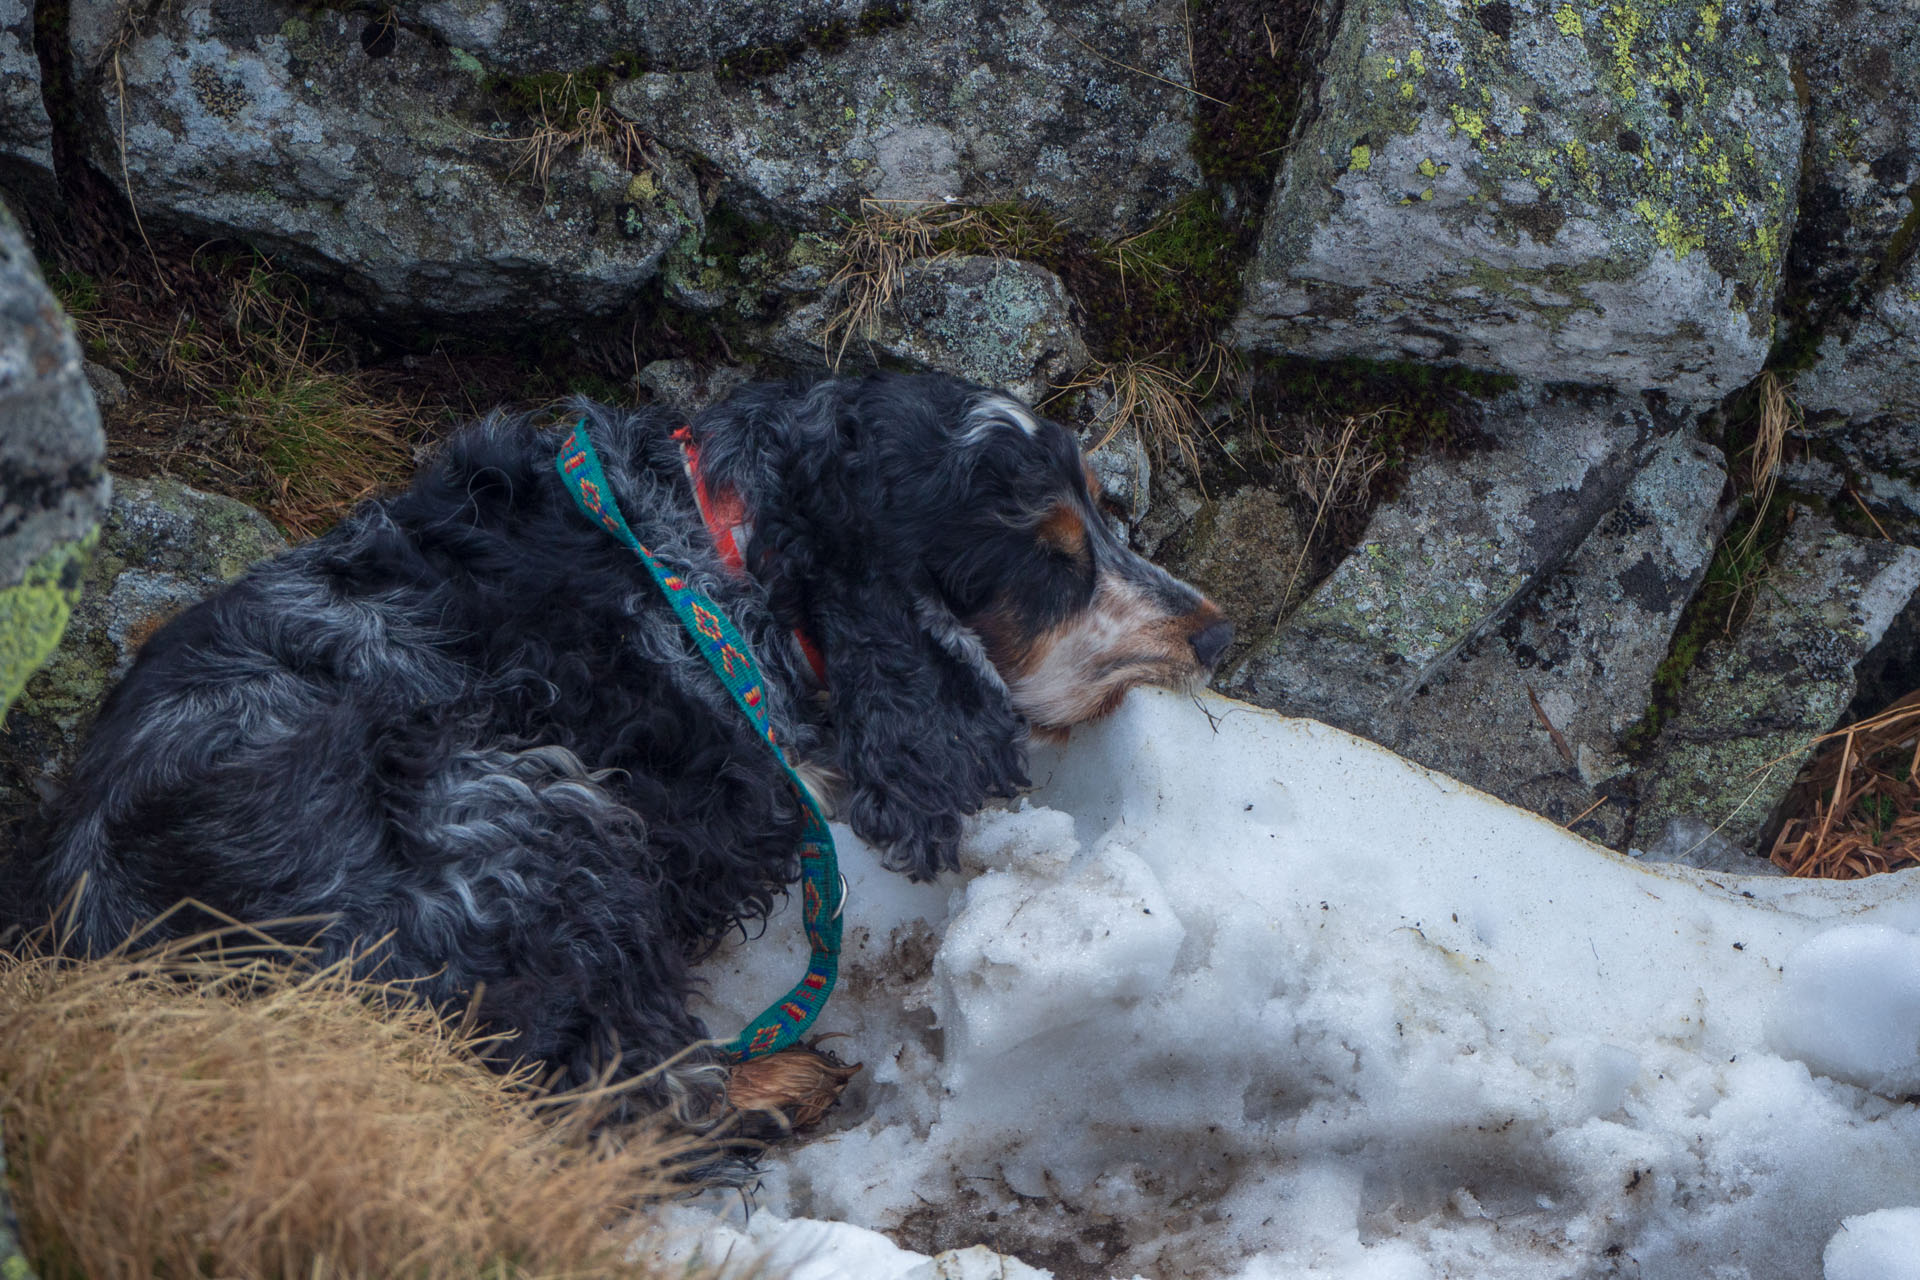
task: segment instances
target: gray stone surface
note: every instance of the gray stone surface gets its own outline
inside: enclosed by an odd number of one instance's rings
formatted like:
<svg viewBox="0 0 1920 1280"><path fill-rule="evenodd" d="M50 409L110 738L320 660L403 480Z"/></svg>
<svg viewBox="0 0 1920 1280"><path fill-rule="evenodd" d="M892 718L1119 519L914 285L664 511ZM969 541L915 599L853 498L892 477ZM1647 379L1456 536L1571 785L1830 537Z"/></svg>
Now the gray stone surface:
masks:
<svg viewBox="0 0 1920 1280"><path fill-rule="evenodd" d="M1775 48L1789 54L1806 89L1807 134L1802 188L1789 273L1796 307L1825 333L1842 339L1899 262L1889 260L1912 235L1913 184L1920 175L1920 7L1907 0L1796 0L1761 11L1759 18Z"/></svg>
<svg viewBox="0 0 1920 1280"><path fill-rule="evenodd" d="M1113 429L1110 421L1111 399L1100 387L1088 392L1087 415L1093 424L1080 433L1080 443L1094 479L1098 482L1102 505L1118 523L1118 530L1124 537L1146 520L1151 507L1154 472L1150 453L1138 429L1130 424Z"/></svg>
<svg viewBox="0 0 1920 1280"><path fill-rule="evenodd" d="M1557 573L1543 578L1502 624L1469 646L1409 702L1394 728L1390 745L1402 754L1556 820L1601 843L1621 845L1632 817L1632 766L1621 752L1622 737L1638 722L1652 698L1655 670L1668 654L1675 627L1704 574L1723 525L1719 502L1726 476L1718 450L1678 433L1660 440L1646 465Z"/></svg>
<svg viewBox="0 0 1920 1280"><path fill-rule="evenodd" d="M704 368L689 360L654 360L639 370L638 381L660 402L691 415L723 400L751 377L750 371L731 366Z"/></svg>
<svg viewBox="0 0 1920 1280"><path fill-rule="evenodd" d="M1285 499L1268 488L1250 486L1203 500L1180 538L1158 556L1167 568L1206 593L1222 609L1235 628L1235 639L1222 656L1222 669L1228 669L1257 642L1271 633L1298 596L1302 580L1297 573L1305 547L1304 532Z"/></svg>
<svg viewBox="0 0 1920 1280"><path fill-rule="evenodd" d="M907 265L900 287L878 317L874 332L864 340L877 352L903 364L951 373L984 385L1003 388L1031 403L1043 398L1050 386L1065 381L1086 364L1089 352L1071 316L1067 291L1052 271L1020 261L979 256L958 256L921 260ZM856 337L849 354L862 342Z"/></svg>
<svg viewBox="0 0 1920 1280"><path fill-rule="evenodd" d="M771 4L761 0L482 0L431 0L408 10L408 17L493 69L512 73L564 71L606 61L612 51L631 51L651 66L700 66L736 51L782 46L797 40L820 44L856 38L869 0L811 0L805 4Z"/></svg>
<svg viewBox="0 0 1920 1280"><path fill-rule="evenodd" d="M1796 379L1794 394L1808 414L1859 422L1893 418L1900 437L1910 439L1920 418L1920 254L1916 256L1872 298L1847 338L1828 337L1821 343L1821 361ZM1882 466L1909 473L1920 469L1920 452L1902 458L1898 444L1891 450L1881 446Z"/></svg>
<svg viewBox="0 0 1920 1280"><path fill-rule="evenodd" d="M1831 728L1854 697L1857 667L1920 589L1920 550L1850 537L1804 509L1799 510L1779 559L1759 589L1752 613L1730 641L1710 647L1696 663L1641 775L1640 839L1656 841L1673 818L1705 821L1736 846L1752 848L1806 757L1809 741Z"/></svg>
<svg viewBox="0 0 1920 1280"><path fill-rule="evenodd" d="M544 185L526 161L526 144L495 123L479 62L401 26L367 47L369 13L295 8L270 0L182 0L132 27L118 58L125 85L125 176L148 226L172 226L194 235L232 235L276 255L278 262L337 282L341 299L393 317L493 314L521 323L541 315L605 312L628 304L674 242L701 234L703 213L689 174L666 159L631 162L604 149L573 147L558 156ZM108 57L128 0L74 0L71 34L94 164L120 182L119 91Z"/></svg>
<svg viewBox="0 0 1920 1280"><path fill-rule="evenodd" d="M140 645L169 618L205 597L257 560L285 548L284 539L264 516L234 499L203 493L171 479L118 479L97 549L85 573L84 594L61 645L43 669L28 682L0 734L0 837L48 795L72 762L84 731L105 694L130 666Z"/></svg>
<svg viewBox="0 0 1920 1280"><path fill-rule="evenodd" d="M93 396L83 375L80 351L64 314L49 292L12 214L0 203L0 712L53 650L74 607L87 554L109 493L109 482L100 465L105 445Z"/></svg>
<svg viewBox="0 0 1920 1280"><path fill-rule="evenodd" d="M649 73L613 87L614 105L668 146L697 156L724 176L723 195L762 215L825 227L831 211L852 209L862 197L909 201L1032 201L1095 236L1141 228L1199 184L1187 147L1191 105L1181 0L1057 0L1046 5L983 5L977 0L918 0L907 23L853 39L834 52L814 47L770 75L723 81L711 68Z"/></svg>
<svg viewBox="0 0 1920 1280"><path fill-rule="evenodd" d="M34 6L30 0L0 0L0 157L51 176L53 161L51 146L52 126L42 98L40 69L33 42Z"/></svg>
<svg viewBox="0 0 1920 1280"><path fill-rule="evenodd" d="M1493 448L1461 458L1432 460L1410 479L1399 499L1376 511L1361 542L1296 612L1224 682L1228 691L1265 706L1318 718L1383 742L1393 742L1410 700L1464 647L1500 624L1524 593L1559 567L1616 504L1637 471L1656 424L1637 401L1607 397L1532 400L1518 393L1488 407L1484 425Z"/></svg>
<svg viewBox="0 0 1920 1280"><path fill-rule="evenodd" d="M1538 379L1664 390L1687 403L1716 399L1750 380L1765 358L1798 175L1803 119L1787 69L1751 21L1758 0L1695 6L1635 0L1606 4L1469 5L1450 0L1355 0L1342 10L1323 69L1318 105L1292 149L1270 208L1236 330L1241 345L1310 355L1453 361Z"/></svg>

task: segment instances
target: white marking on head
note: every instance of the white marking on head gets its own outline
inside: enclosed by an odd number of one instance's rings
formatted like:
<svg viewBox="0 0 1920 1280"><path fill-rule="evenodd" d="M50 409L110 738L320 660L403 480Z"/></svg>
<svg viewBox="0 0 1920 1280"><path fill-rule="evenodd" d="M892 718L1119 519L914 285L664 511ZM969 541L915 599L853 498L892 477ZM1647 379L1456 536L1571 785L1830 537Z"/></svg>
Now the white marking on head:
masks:
<svg viewBox="0 0 1920 1280"><path fill-rule="evenodd" d="M970 446L986 440L994 431L1005 428L1017 429L1030 438L1038 435L1039 423L1027 408L1009 397L996 394L985 394L977 397L962 419L963 434L958 439L962 445Z"/></svg>

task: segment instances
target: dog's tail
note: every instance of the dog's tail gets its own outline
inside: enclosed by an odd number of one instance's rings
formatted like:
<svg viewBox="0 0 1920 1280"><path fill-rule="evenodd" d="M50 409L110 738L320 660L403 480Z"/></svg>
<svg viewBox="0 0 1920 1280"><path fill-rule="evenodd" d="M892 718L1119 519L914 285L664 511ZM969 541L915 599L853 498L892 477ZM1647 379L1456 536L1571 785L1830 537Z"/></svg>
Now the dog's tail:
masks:
<svg viewBox="0 0 1920 1280"><path fill-rule="evenodd" d="M38 846L19 849L13 863L15 926L29 936L37 936L46 948L77 956L100 956L112 952L153 931L138 888L127 880L120 860L112 857L100 813L84 813L71 828L45 836Z"/></svg>

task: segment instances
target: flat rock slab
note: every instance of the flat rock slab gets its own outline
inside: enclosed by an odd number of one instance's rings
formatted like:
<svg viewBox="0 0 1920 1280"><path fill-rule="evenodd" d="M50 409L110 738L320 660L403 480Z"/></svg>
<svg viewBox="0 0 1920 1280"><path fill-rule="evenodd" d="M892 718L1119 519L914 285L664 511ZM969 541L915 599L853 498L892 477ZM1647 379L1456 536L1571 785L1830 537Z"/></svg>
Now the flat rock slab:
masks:
<svg viewBox="0 0 1920 1280"><path fill-rule="evenodd" d="M1413 475L1399 499L1377 510L1360 544L1280 628L1223 685L1229 692L1267 707L1313 717L1384 742L1393 741L1410 700L1461 649L1500 623L1526 590L1559 567L1621 496L1639 468L1646 443L1657 431L1652 418L1638 402L1609 397L1562 397L1535 404L1516 396L1488 408L1485 424L1492 448L1460 458L1435 460Z"/></svg>
<svg viewBox="0 0 1920 1280"><path fill-rule="evenodd" d="M1776 807L1807 757L1810 740L1832 728L1854 697L1857 667L1920 590L1920 549L1850 537L1802 508L1778 560L1759 588L1753 610L1731 642L1707 649L1685 682L1680 702L1640 773L1643 798L1636 839L1654 843L1672 819L1697 819L1711 823L1728 842L1750 848L1762 836Z"/></svg>
<svg viewBox="0 0 1920 1280"><path fill-rule="evenodd" d="M258 560L286 548L285 540L265 517L237 500L198 491L169 478L133 479L118 479L96 552L86 570L83 595L62 644L17 700L0 737L0 838L47 796L72 764L85 731L110 687L128 671L141 644L170 618L213 593Z"/></svg>
<svg viewBox="0 0 1920 1280"><path fill-rule="evenodd" d="M1787 71L1750 20L1756 4L1674 5L1655 0L1527 5L1429 0L1356 0L1343 8L1324 64L1317 110L1297 140L1269 211L1236 332L1242 346L1310 355L1449 361L1540 379L1662 390L1687 403L1719 399L1759 371L1773 334L1772 310L1797 187L1803 118Z"/></svg>
<svg viewBox="0 0 1920 1280"><path fill-rule="evenodd" d="M1030 403L1041 400L1052 385L1066 380L1088 362L1088 349L1071 315L1070 298L1058 277L1044 268L1020 261L979 256L958 256L919 260L907 266L900 286L880 315L870 344L884 354L909 365L951 373L974 382L1010 391Z"/></svg>
<svg viewBox="0 0 1920 1280"><path fill-rule="evenodd" d="M835 211L851 211L863 197L909 202L1017 200L1031 202L1095 236L1139 229L1200 185L1188 150L1191 108L1186 36L1180 0L1120 0L1116 3L983 6L976 0L919 0L905 21L850 40L838 48L810 47L768 74L735 79L712 68L644 74L612 88L614 106L670 148L694 154L724 175L726 194L761 214L824 227Z"/></svg>
<svg viewBox="0 0 1920 1280"><path fill-rule="evenodd" d="M665 250L683 238L699 239L704 215L689 175L665 160L637 172L605 149L573 147L556 156L545 182L535 170L526 139L495 123L480 62L402 26L372 27L378 16L324 8L299 12L187 0L126 28L126 0L74 0L70 32L93 163L126 190L148 224L170 225L192 235L231 236L274 254L281 264L334 280L348 299L384 316L423 317L499 312L516 318L615 311L655 274Z"/></svg>
<svg viewBox="0 0 1920 1280"><path fill-rule="evenodd" d="M1621 754L1621 738L1639 721L1652 696L1656 669L1668 654L1672 635L1709 563L1723 524L1719 501L1726 477L1719 450L1678 433L1659 442L1651 459L1558 572L1546 577L1500 626L1472 643L1407 705L1388 744L1400 753L1616 847L1624 841L1632 814L1629 762Z"/></svg>
<svg viewBox="0 0 1920 1280"><path fill-rule="evenodd" d="M4 204L0 202L0 713L55 648L77 602L85 561L111 486L101 466L105 443L95 402L83 373L81 354L67 319L47 289L24 237Z"/></svg>

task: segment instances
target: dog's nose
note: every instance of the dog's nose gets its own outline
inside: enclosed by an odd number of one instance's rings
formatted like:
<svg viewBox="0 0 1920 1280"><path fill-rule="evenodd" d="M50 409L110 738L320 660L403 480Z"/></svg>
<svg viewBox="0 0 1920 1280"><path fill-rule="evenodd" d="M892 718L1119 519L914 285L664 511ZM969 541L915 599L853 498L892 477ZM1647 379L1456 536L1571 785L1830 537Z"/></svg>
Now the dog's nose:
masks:
<svg viewBox="0 0 1920 1280"><path fill-rule="evenodd" d="M1230 622L1224 620L1208 626L1191 637L1190 643L1200 664L1210 669L1214 666L1232 639L1233 628Z"/></svg>

